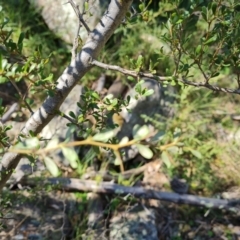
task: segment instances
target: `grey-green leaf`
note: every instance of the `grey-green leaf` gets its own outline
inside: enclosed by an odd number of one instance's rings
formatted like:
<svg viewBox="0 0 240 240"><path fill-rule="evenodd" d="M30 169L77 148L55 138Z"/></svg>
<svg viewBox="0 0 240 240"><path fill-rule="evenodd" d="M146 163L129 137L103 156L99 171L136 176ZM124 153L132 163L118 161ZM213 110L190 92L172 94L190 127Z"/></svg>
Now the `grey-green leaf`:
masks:
<svg viewBox="0 0 240 240"><path fill-rule="evenodd" d="M106 142L110 139L114 137L116 134L117 133L115 129L114 129L107 131L98 133L95 135L94 135L92 139L96 141Z"/></svg>
<svg viewBox="0 0 240 240"><path fill-rule="evenodd" d="M79 158L75 150L71 148L64 148L66 147L62 148L62 152L65 158L69 161L70 165L73 169L75 169L79 166L78 165Z"/></svg>
<svg viewBox="0 0 240 240"><path fill-rule="evenodd" d="M163 151L161 155L161 158L168 169L169 168L171 167L171 161L170 161L168 153L165 151Z"/></svg>
<svg viewBox="0 0 240 240"><path fill-rule="evenodd" d="M143 157L147 159L151 159L153 157L153 153L151 149L148 147L144 145L140 144L136 144L136 146L139 152Z"/></svg>
<svg viewBox="0 0 240 240"><path fill-rule="evenodd" d="M149 133L150 132L148 127L147 125L139 126L140 125L135 125L133 129L133 133L132 131L134 139L144 139Z"/></svg>
<svg viewBox="0 0 240 240"><path fill-rule="evenodd" d="M56 164L51 158L47 157L45 157L44 160L46 167L51 174L51 175L55 177L59 176L60 172Z"/></svg>

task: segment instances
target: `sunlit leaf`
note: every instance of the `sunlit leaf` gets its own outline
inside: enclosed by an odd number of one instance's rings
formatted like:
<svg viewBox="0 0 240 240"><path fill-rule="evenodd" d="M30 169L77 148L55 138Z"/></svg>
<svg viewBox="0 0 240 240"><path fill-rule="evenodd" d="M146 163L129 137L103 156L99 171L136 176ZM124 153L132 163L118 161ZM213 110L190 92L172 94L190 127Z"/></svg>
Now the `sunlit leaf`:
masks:
<svg viewBox="0 0 240 240"><path fill-rule="evenodd" d="M96 133L98 134L94 135L92 139L96 141L106 142L110 139L114 137L116 135L116 131L115 129L111 129L113 130L109 130L104 132Z"/></svg>
<svg viewBox="0 0 240 240"><path fill-rule="evenodd" d="M169 168L170 168L172 164L171 163L168 153L165 151L163 151L161 155L161 158L164 163L168 169Z"/></svg>
<svg viewBox="0 0 240 240"><path fill-rule="evenodd" d="M139 152L143 157L147 159L151 159L153 157L153 153L151 149L148 147L144 145L140 144L136 144L136 146Z"/></svg>
<svg viewBox="0 0 240 240"><path fill-rule="evenodd" d="M62 152L65 158L69 161L70 165L73 169L76 169L78 166L79 158L75 150L71 148L69 148L63 147L62 150Z"/></svg>
<svg viewBox="0 0 240 240"><path fill-rule="evenodd" d="M119 145L123 145L129 142L129 138L126 136L124 137L123 137L119 143Z"/></svg>
<svg viewBox="0 0 240 240"><path fill-rule="evenodd" d="M100 99L100 97L98 93L96 92L92 92L92 97L98 100Z"/></svg>
<svg viewBox="0 0 240 240"><path fill-rule="evenodd" d="M36 137L32 138L26 139L25 140L20 142L16 145L15 144L14 148L19 149L39 149L40 146L39 139Z"/></svg>
<svg viewBox="0 0 240 240"><path fill-rule="evenodd" d="M48 142L48 143L46 147L46 149L50 149L54 148L58 145L59 141L59 139L58 138L54 138L52 139Z"/></svg>
<svg viewBox="0 0 240 240"><path fill-rule="evenodd" d="M139 126L140 125L135 125L133 129L133 132L132 132L134 139L143 139L148 135L150 131L147 125Z"/></svg>
<svg viewBox="0 0 240 240"><path fill-rule="evenodd" d="M202 159L202 154L198 151L190 148L189 150L193 155L199 159Z"/></svg>
<svg viewBox="0 0 240 240"><path fill-rule="evenodd" d="M44 160L45 165L48 170L51 174L52 176L57 177L60 175L60 172L56 164L51 158L47 157L45 157Z"/></svg>
<svg viewBox="0 0 240 240"><path fill-rule="evenodd" d="M155 92L154 91L153 89L150 89L148 90L142 95L146 97L151 95Z"/></svg>

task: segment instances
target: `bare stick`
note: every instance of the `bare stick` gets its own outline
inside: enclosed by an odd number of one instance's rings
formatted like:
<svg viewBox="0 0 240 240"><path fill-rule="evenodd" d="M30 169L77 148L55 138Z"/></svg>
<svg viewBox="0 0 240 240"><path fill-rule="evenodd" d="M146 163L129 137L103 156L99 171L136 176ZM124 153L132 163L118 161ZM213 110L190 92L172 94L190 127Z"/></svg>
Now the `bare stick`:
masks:
<svg viewBox="0 0 240 240"><path fill-rule="evenodd" d="M36 186L40 182L42 186L52 185L58 189L62 189L70 191L79 191L100 193L122 195L127 195L129 194L137 198L150 199L154 199L166 201L181 204L185 204L198 206L217 209L226 209L232 211L238 211L238 207L234 207L239 201L201 197L185 194L179 194L170 192L166 192L156 191L150 189L146 189L142 187L128 187L108 182L100 182L88 180L82 180L71 178L49 178L47 179L27 178L26 177L21 180L21 184Z"/></svg>
<svg viewBox="0 0 240 240"><path fill-rule="evenodd" d="M4 123L8 121L11 117L12 114L18 110L19 110L19 104L17 103L16 103L12 104L12 105L2 117L1 119L0 117L0 122Z"/></svg>
<svg viewBox="0 0 240 240"><path fill-rule="evenodd" d="M83 13L80 12L79 5L76 4L73 0L69 0L68 3L70 3L77 17L79 22L78 21L78 26L76 36L74 40L72 51L72 58L75 58L77 53L77 48L81 46L78 46L82 44L82 40L80 36L80 30L82 25L84 26L88 33L89 35L91 31L88 26L85 21L84 22L83 16L85 13L84 9L83 8Z"/></svg>
<svg viewBox="0 0 240 240"><path fill-rule="evenodd" d="M91 60L90 63L90 64L103 68L107 70L112 70L117 71L129 76L136 77L143 77L152 78L161 81L170 81L174 79L173 76L160 76L149 73L139 72L132 70L128 70L115 65L113 65L105 64L95 60ZM228 93L236 94L240 94L240 89L234 89L224 88L212 85L207 82L198 82L200 83L190 81L183 79L178 79L176 80L187 85L189 85L197 87L203 87L207 88L211 90Z"/></svg>

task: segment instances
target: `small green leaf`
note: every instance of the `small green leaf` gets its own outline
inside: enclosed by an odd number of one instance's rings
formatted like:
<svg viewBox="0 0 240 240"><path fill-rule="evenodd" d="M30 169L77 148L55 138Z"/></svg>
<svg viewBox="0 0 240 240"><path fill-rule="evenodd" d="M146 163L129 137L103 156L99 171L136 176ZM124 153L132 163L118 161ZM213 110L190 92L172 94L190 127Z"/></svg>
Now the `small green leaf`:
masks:
<svg viewBox="0 0 240 240"><path fill-rule="evenodd" d="M62 150L62 152L65 158L69 161L70 165L73 169L76 169L78 166L79 158L75 150L71 148L67 148L63 147Z"/></svg>
<svg viewBox="0 0 240 240"><path fill-rule="evenodd" d="M151 95L155 92L154 91L153 89L150 89L148 90L142 95L146 97Z"/></svg>
<svg viewBox="0 0 240 240"><path fill-rule="evenodd" d="M208 10L206 6L203 6L202 9L202 16L203 18L207 23L208 19Z"/></svg>
<svg viewBox="0 0 240 240"><path fill-rule="evenodd" d="M140 71L141 68L143 64L143 56L141 55L139 55L137 60L136 63L137 70Z"/></svg>
<svg viewBox="0 0 240 240"><path fill-rule="evenodd" d="M172 165L170 160L169 157L168 153L165 151L163 151L161 155L161 158L168 169L172 166L170 165Z"/></svg>
<svg viewBox="0 0 240 240"><path fill-rule="evenodd" d="M136 144L136 146L139 152L143 157L147 159L151 159L153 157L153 153L151 149L148 147L144 145L140 144Z"/></svg>
<svg viewBox="0 0 240 240"><path fill-rule="evenodd" d="M216 2L212 2L212 6L211 6L213 14L215 15L216 13L217 7L217 3Z"/></svg>
<svg viewBox="0 0 240 240"><path fill-rule="evenodd" d="M124 137L123 137L119 143L119 145L123 145L129 142L129 138L126 136Z"/></svg>
<svg viewBox="0 0 240 240"><path fill-rule="evenodd" d="M112 107L113 106L116 106L118 103L118 101L115 97L111 102Z"/></svg>
<svg viewBox="0 0 240 240"><path fill-rule="evenodd" d="M46 149L51 149L56 147L59 143L59 139L58 138L55 138L51 139L48 143L46 147Z"/></svg>
<svg viewBox="0 0 240 240"><path fill-rule="evenodd" d="M46 167L51 174L52 175L55 177L58 177L60 174L60 172L56 164L51 158L47 157L44 158L44 162L46 166Z"/></svg>
<svg viewBox="0 0 240 240"><path fill-rule="evenodd" d="M23 42L23 41L25 37L25 33L23 32L22 31L19 37L18 42L19 43L17 43L19 51L22 52Z"/></svg>
<svg viewBox="0 0 240 240"><path fill-rule="evenodd" d="M137 125L136 124L133 128L133 132L132 132L134 140L135 139L144 139L149 133L150 132L148 126L146 125L141 126Z"/></svg>
<svg viewBox="0 0 240 240"><path fill-rule="evenodd" d="M179 153L179 148L177 146L173 146L168 148L167 147L167 151L171 153L176 155L177 154Z"/></svg>
<svg viewBox="0 0 240 240"><path fill-rule="evenodd" d="M115 136L117 132L116 133L115 129L111 129L113 130L109 130L104 132L96 133L98 134L94 135L92 139L96 141L107 142L107 141Z"/></svg>
<svg viewBox="0 0 240 240"><path fill-rule="evenodd" d="M199 55L200 52L202 48L202 45L198 45L196 49L195 50L195 54L198 55Z"/></svg>
<svg viewBox="0 0 240 240"><path fill-rule="evenodd" d="M135 81L135 78L131 76L129 76L126 78L130 81Z"/></svg>
<svg viewBox="0 0 240 240"><path fill-rule="evenodd" d="M87 11L89 10L89 4L86 0L84 3L84 10Z"/></svg>
<svg viewBox="0 0 240 240"><path fill-rule="evenodd" d="M77 127L74 125L70 125L68 128L67 133L66 131L65 141L63 142L69 142L72 138L74 134L77 130Z"/></svg>
<svg viewBox="0 0 240 240"><path fill-rule="evenodd" d="M202 159L202 155L199 151L189 148L189 150L193 155L199 159Z"/></svg>
<svg viewBox="0 0 240 240"><path fill-rule="evenodd" d="M72 111L70 111L69 114L69 116L73 118L74 119L76 119L77 118L74 112Z"/></svg>
<svg viewBox="0 0 240 240"><path fill-rule="evenodd" d="M36 137L32 138L26 139L24 141L20 142L16 145L15 144L14 148L19 149L39 149L40 145L39 143L39 139Z"/></svg>
<svg viewBox="0 0 240 240"><path fill-rule="evenodd" d="M142 2L140 5L139 3L139 7L140 11L143 11L144 9L144 4Z"/></svg>
<svg viewBox="0 0 240 240"><path fill-rule="evenodd" d="M96 92L92 92L92 97L98 100L100 100L100 97L98 93Z"/></svg>
<svg viewBox="0 0 240 240"><path fill-rule="evenodd" d="M217 39L217 35L216 34L204 42L204 45L206 45L216 41Z"/></svg>

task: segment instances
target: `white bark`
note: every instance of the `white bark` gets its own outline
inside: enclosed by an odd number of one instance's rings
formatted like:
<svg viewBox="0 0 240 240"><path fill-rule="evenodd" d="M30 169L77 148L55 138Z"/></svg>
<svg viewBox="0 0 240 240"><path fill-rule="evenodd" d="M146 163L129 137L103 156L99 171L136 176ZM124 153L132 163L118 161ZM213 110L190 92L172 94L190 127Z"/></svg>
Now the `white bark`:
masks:
<svg viewBox="0 0 240 240"><path fill-rule="evenodd" d="M55 91L55 95L52 97L48 97L41 106L26 123L22 133L26 135L31 131L35 134L40 133L45 126L52 120L55 115L55 113L59 108L69 93L83 76L89 71L92 66L89 62L92 59L96 59L107 41L121 23L133 0L111 0L107 10L96 27L91 33L81 51L77 54L76 58L72 60L69 66L64 70L63 74L59 77ZM0 192L4 186L19 162L22 156L18 154L8 152L3 157L0 163Z"/></svg>

